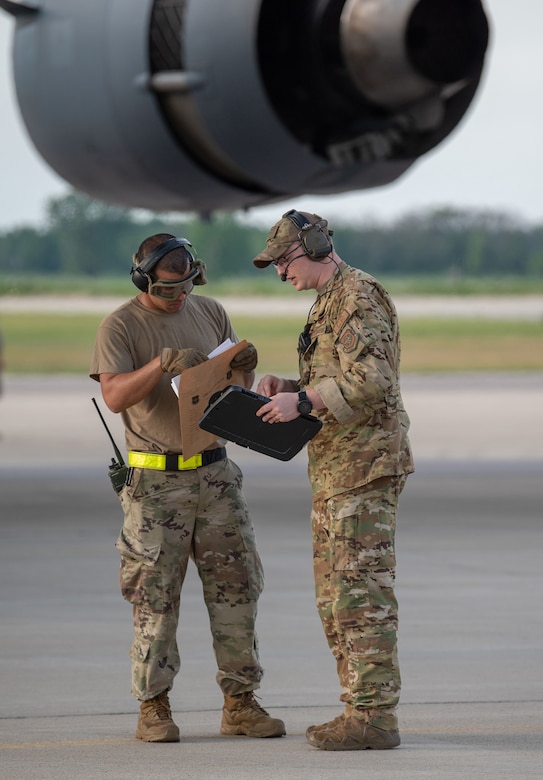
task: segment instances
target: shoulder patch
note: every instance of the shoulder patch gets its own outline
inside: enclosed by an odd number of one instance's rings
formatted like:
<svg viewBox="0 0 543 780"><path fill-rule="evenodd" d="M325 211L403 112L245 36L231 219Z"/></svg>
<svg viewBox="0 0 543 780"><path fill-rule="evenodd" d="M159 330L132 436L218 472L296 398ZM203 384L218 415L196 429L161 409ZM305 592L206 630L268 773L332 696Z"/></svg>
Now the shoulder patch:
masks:
<svg viewBox="0 0 543 780"><path fill-rule="evenodd" d="M348 325L342 332L338 340L345 353L349 353L355 350L358 344L358 335L352 326Z"/></svg>

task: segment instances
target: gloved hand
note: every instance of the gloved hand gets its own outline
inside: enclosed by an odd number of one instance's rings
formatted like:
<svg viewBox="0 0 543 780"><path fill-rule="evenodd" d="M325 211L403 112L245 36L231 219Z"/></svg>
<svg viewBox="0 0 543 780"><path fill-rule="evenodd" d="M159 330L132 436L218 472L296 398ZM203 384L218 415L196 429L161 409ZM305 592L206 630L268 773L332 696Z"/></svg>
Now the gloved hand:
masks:
<svg viewBox="0 0 543 780"><path fill-rule="evenodd" d="M184 370L200 364L208 359L206 355L198 350L193 348L180 349L168 348L161 349L161 358L160 363L162 371L166 373L180 374Z"/></svg>
<svg viewBox="0 0 543 780"><path fill-rule="evenodd" d="M248 373L254 370L257 366L258 360L257 350L252 343L248 343L247 347L236 354L230 364L230 368L234 370L240 370Z"/></svg>

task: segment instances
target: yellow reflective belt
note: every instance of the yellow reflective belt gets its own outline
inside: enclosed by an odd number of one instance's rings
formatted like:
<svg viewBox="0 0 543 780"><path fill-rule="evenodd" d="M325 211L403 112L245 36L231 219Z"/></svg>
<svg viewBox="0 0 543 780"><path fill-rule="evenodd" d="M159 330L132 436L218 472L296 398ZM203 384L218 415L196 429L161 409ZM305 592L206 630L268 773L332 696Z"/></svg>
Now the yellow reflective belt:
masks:
<svg viewBox="0 0 543 780"><path fill-rule="evenodd" d="M136 468L145 468L159 470L166 470L166 455L162 454L145 453L134 451L128 451L128 466ZM186 460L184 460L182 455L177 456L177 470L191 470L202 466L202 454L199 453Z"/></svg>

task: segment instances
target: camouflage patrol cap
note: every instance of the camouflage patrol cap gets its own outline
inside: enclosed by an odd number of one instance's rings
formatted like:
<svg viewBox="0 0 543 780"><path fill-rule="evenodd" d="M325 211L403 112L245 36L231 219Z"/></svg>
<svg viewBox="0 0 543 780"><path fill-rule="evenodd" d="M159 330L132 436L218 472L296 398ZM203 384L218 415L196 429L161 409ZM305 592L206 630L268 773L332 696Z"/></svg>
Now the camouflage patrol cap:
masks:
<svg viewBox="0 0 543 780"><path fill-rule="evenodd" d="M305 229L316 224L325 236L330 236L333 232L328 230L327 221L316 214L292 210L285 213L269 232L266 243L266 248L253 259L253 264L259 268L264 268L281 257L292 243L300 241L306 246L302 236Z"/></svg>

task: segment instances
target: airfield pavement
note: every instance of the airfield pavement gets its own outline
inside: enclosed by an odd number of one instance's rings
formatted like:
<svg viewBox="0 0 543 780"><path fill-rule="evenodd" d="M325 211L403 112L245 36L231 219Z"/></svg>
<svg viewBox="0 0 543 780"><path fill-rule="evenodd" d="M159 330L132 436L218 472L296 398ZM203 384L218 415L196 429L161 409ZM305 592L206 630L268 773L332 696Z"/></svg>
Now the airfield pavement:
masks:
<svg viewBox="0 0 543 780"><path fill-rule="evenodd" d="M334 666L314 608L308 516L310 499L304 451L285 464L228 444L230 454L240 465L267 577L259 608L259 641L265 675L260 693L264 707L287 723L287 737L273 740L220 737L220 704L208 624L194 567L190 567L183 593L179 636L183 666L170 697L181 732L180 744L152 745L134 740L138 704L129 694L130 609L117 592L118 556L114 544L121 520L120 506L105 474L113 451L90 400L94 394L100 402L99 386L82 376L6 376L0 406L0 780L137 780L150 777L210 780L328 780L351 777L372 780L456 780L460 777L517 780L543 777L542 575L543 547L543 373L403 376L403 396L412 421L411 436L417 467L401 498L397 537L400 616L399 647L404 689L399 710L402 745L394 751L327 753L313 749L304 738L306 726L337 716L341 708ZM101 407L119 445L123 443L120 420Z"/></svg>
<svg viewBox="0 0 543 780"><path fill-rule="evenodd" d="M470 317L531 320L543 321L543 294L527 295L463 295L432 296L402 295L393 297L400 318L433 316L444 317ZM89 312L106 314L125 301L124 297L94 296L83 296L79 294L72 296L68 295L32 296L2 296L0 303L0 312L13 313L31 311L78 313ZM288 290L290 294L285 296L216 296L231 315L247 314L252 316L273 314L306 315L315 296L310 292L298 293ZM212 289L207 293L207 288L203 292L215 297Z"/></svg>

